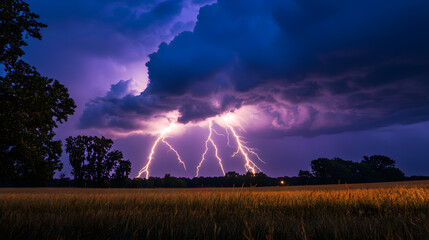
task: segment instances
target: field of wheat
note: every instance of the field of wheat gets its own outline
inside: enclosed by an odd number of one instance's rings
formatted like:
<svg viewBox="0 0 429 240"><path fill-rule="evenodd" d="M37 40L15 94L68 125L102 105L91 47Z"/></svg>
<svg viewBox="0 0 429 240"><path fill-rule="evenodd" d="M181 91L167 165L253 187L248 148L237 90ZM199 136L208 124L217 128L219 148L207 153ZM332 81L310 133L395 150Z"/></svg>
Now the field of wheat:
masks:
<svg viewBox="0 0 429 240"><path fill-rule="evenodd" d="M188 189L72 189L68 188L0 189L0 239L330 239L429 239L429 181L410 182L296 187Z"/></svg>

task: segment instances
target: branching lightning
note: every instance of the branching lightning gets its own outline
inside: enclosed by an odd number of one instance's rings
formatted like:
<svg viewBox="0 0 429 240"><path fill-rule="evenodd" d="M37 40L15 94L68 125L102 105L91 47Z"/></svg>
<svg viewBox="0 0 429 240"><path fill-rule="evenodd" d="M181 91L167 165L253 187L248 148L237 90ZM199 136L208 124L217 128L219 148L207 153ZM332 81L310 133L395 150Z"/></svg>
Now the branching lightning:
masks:
<svg viewBox="0 0 429 240"><path fill-rule="evenodd" d="M225 175L225 171L223 165L221 157L219 155L219 151L218 147L214 141L213 134L227 138L227 145L232 148L230 135L236 141L237 147L236 151L232 155L232 157L236 156L241 153L245 161L244 167L247 172L251 172L254 174L258 171L262 171L254 162L250 157L250 155L262 162L265 163L256 152L256 149L246 146L246 142L242 140L242 137L238 135L235 129L232 125L228 123L227 119L223 116L225 134L216 131L213 126L213 121L215 120L210 120L208 129L209 133L206 139L205 144L205 149L202 155L199 163L196 170L196 174L195 178L199 176L199 172L202 165L206 158L209 149L209 145L213 146L215 156L217 160L223 175ZM173 124L171 124L168 128L164 129L164 130L158 137L153 144L146 164L138 173L137 178L141 178L141 175L145 174L145 178L148 179L150 174L149 172L149 168L152 162L157 147L160 142L164 143L169 149L175 153L179 163L183 165L183 166L186 171L186 166L180 155L176 149L166 140L166 135L170 130ZM239 126L241 129L243 128Z"/></svg>
<svg viewBox="0 0 429 240"><path fill-rule="evenodd" d="M212 138L212 134L214 131L217 135L218 134L213 128L213 124L211 119L209 122L209 134L205 142L205 150L203 154L202 153L202 158L198 166L197 165L196 176L194 177L198 177L200 168L205 159L205 157L208 151L208 147L209 141L215 150L215 157L216 157L218 161L223 174L224 176L225 174L225 172L222 164L222 160L218 155L218 149Z"/></svg>
<svg viewBox="0 0 429 240"><path fill-rule="evenodd" d="M169 127L164 130L156 140L152 146L151 151L149 155L147 164L140 170L137 176L137 178L141 178L140 177L144 172L145 174L145 178L148 179L149 177L149 167L153 159L153 156L155 152L155 150L159 142L161 141L169 147L176 155L180 164L182 164L185 170L186 170L186 166L184 162L182 160L179 154L165 139L165 134L170 130L171 126L171 124Z"/></svg>
<svg viewBox="0 0 429 240"><path fill-rule="evenodd" d="M217 132L213 127L212 130L216 135L226 137L225 134L224 134Z"/></svg>
<svg viewBox="0 0 429 240"><path fill-rule="evenodd" d="M235 139L237 143L237 148L236 152L234 152L232 156L235 156L240 153L242 154L245 160L245 164L244 166L246 170L247 171L251 171L254 175L256 172L256 170L261 171L261 169L249 158L248 154L252 154L252 155L256 156L257 159L264 163L265 163L253 149L246 146L244 144L240 137L236 132L234 128L229 124L225 118L222 119L224 120L226 127L226 132L228 132L228 128L230 130Z"/></svg>
<svg viewBox="0 0 429 240"><path fill-rule="evenodd" d="M227 140L227 145L230 146L231 146L230 143L230 137L228 129L227 125L228 126L227 124L225 127L226 136ZM226 121L225 118L224 121Z"/></svg>
<svg viewBox="0 0 429 240"><path fill-rule="evenodd" d="M162 142L166 144L170 149L172 151L175 153L179 162L180 163L182 164L185 170L186 170L186 166L184 162L182 160L179 154L165 139L165 137L163 137L162 140Z"/></svg>

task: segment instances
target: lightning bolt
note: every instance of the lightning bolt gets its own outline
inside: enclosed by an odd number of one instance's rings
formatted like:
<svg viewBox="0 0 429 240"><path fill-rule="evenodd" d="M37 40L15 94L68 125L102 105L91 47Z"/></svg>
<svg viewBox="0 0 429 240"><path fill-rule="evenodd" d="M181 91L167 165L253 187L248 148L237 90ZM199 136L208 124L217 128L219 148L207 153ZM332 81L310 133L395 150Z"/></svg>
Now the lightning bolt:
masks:
<svg viewBox="0 0 429 240"><path fill-rule="evenodd" d="M151 151L148 157L148 161L146 165L140 170L136 178L140 178L140 177L144 172L145 174L145 178L148 179L149 177L149 167L153 159L153 156L155 152L155 150L157 146L160 141L167 145L176 155L180 164L182 164L185 170L186 170L186 166L184 162L182 160L179 154L165 139L165 134L168 132L172 125L169 126L169 127L164 130L156 140L152 146Z"/></svg>
<svg viewBox="0 0 429 240"><path fill-rule="evenodd" d="M211 119L209 122L209 134L205 142L205 150L202 156L202 158L198 166L197 165L196 176L194 177L198 177L200 168L205 159L205 157L208 151L208 147L209 141L215 150L215 156L217 159L221 169L223 173L224 176L225 174L225 172L222 164L222 160L218 155L218 149L212 138L212 134L214 131L217 135L217 133L213 128L213 124Z"/></svg>
<svg viewBox="0 0 429 240"><path fill-rule="evenodd" d="M227 145L231 147L230 142L230 137L228 129L228 127L225 127L226 136L227 140ZM224 120L225 122L225 119Z"/></svg>
<svg viewBox="0 0 429 240"><path fill-rule="evenodd" d="M182 164L186 172L186 167L185 163L182 160L179 154L165 139L165 137L163 137L162 140L162 142L166 144L170 149L172 151L175 153L180 164Z"/></svg>
<svg viewBox="0 0 429 240"><path fill-rule="evenodd" d="M213 127L212 130L216 135L226 137L224 134L217 132Z"/></svg>
<svg viewBox="0 0 429 240"><path fill-rule="evenodd" d="M237 148L236 152L233 153L233 157L240 153L242 154L245 160L245 164L244 166L247 172L251 171L254 175L256 171L257 170L262 172L262 170L250 159L248 154L252 154L252 155L256 156L257 159L264 163L265 163L254 150L254 149L248 147L244 145L242 140L241 140L239 135L238 135L233 127L229 124L225 118L223 118L224 121L226 126L226 130L228 133L228 129L230 130L235 139L237 143Z"/></svg>

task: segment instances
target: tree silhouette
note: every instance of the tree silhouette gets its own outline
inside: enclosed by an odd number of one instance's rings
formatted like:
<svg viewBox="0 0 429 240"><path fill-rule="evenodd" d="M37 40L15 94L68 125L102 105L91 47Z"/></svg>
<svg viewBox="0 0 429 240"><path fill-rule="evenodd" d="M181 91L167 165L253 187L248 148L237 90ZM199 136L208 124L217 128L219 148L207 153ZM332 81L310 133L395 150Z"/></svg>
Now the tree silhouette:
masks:
<svg viewBox="0 0 429 240"><path fill-rule="evenodd" d="M225 175L225 178L230 178L235 179L239 177L240 175L234 171L229 171L231 172L227 172Z"/></svg>
<svg viewBox="0 0 429 240"><path fill-rule="evenodd" d="M68 94L68 90L56 80L41 76L34 68L20 59L24 54L22 47L27 45L24 39L30 37L41 39L40 29L47 26L37 21L38 15L31 12L27 3L20 0L3 0L0 4L0 65L4 67L4 74L0 78L0 162L2 166L0 170L0 181L19 181L29 185L41 185L44 181L52 179L55 170L62 170L62 165L59 160L62 153L62 146L61 141L54 141L54 128L60 123L67 120L68 116L74 113L75 104Z"/></svg>
<svg viewBox="0 0 429 240"><path fill-rule="evenodd" d="M128 160L124 161L123 159L122 161L123 155L121 151L115 150L116 151L112 152L110 158L117 159L118 159L115 171L113 175L112 176L113 179L118 180L122 180L127 179L131 171L131 162Z"/></svg>
<svg viewBox="0 0 429 240"><path fill-rule="evenodd" d="M100 138L96 136L78 136L76 137L68 137L66 140L66 152L69 153L69 160L73 169L72 172L77 183L81 184L85 181L93 182L97 184L101 184L109 179L122 180L127 178L131 170L131 162L128 160L123 160L123 156L122 152L115 150L111 151L113 140L103 137Z"/></svg>
<svg viewBox="0 0 429 240"><path fill-rule="evenodd" d="M321 158L311 161L311 166L314 177L315 183L330 183L363 182L404 180L405 176L403 172L397 168L395 168L395 161L386 156L380 155L374 155L369 157L365 156L363 160L359 163L345 160L338 158L329 159L327 158ZM303 183L309 172L300 170L298 177L301 181L299 182Z"/></svg>
<svg viewBox="0 0 429 240"><path fill-rule="evenodd" d="M380 155L373 155L369 157L368 156L364 156L362 162L367 164L373 169L377 171L379 171L385 168L389 168L394 167L395 163L395 161L390 158L386 156Z"/></svg>
<svg viewBox="0 0 429 240"><path fill-rule="evenodd" d="M395 168L395 161L392 159L386 156L382 155L373 155L369 157L367 156L362 157L364 158L361 162L361 164L367 164L371 169L371 178L372 180L381 181L389 181L402 180L405 178L405 174L400 170L397 168Z"/></svg>
<svg viewBox="0 0 429 240"><path fill-rule="evenodd" d="M318 158L318 159L311 161L311 168L313 172L314 175L323 182L326 182L331 176L332 169L332 165L331 161L327 158Z"/></svg>
<svg viewBox="0 0 429 240"><path fill-rule="evenodd" d="M12 65L17 62L18 58L24 55L24 51L20 48L27 45L24 39L30 37L41 39L40 29L48 26L36 20L40 17L36 14L31 12L28 4L21 0L2 0L0 4L0 36L1 34L0 43L0 60L2 64L8 65Z"/></svg>
<svg viewBox="0 0 429 240"><path fill-rule="evenodd" d="M84 166L85 168L86 151L87 137L85 136L78 136L74 138L68 138L66 141L66 150L69 154L69 161L73 169L71 173L74 175L75 180L80 181L84 180L85 172Z"/></svg>
<svg viewBox="0 0 429 240"><path fill-rule="evenodd" d="M300 184L305 184L305 185L309 184L311 178L312 179L314 177L312 173L309 172L311 171L305 170L299 170L298 176Z"/></svg>

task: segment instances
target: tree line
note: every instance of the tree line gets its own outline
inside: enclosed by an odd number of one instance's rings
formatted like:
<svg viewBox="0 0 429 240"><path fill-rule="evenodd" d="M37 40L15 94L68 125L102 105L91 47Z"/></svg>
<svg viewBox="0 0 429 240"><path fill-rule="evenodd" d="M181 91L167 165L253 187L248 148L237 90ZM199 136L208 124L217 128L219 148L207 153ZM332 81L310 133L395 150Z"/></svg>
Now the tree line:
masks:
<svg viewBox="0 0 429 240"><path fill-rule="evenodd" d="M306 184L318 184L341 183L357 183L370 182L393 181L398 181L405 180L405 174L399 169L395 167L395 161L386 156L380 155L373 155L371 156L364 156L360 162L347 161L337 157L332 159L325 158L321 158L311 161L311 171L300 170L298 176L301 183Z"/></svg>
<svg viewBox="0 0 429 240"><path fill-rule="evenodd" d="M109 151L112 141L104 138L79 136L77 137L69 137L66 144L73 170L74 179L64 178L49 182L51 186L108 187L148 188L225 187L249 187L272 186L282 186L347 183L355 183L378 182L429 179L429 177L406 177L402 171L395 167L395 161L386 156L380 155L364 156L360 162L347 161L337 157L332 159L320 158L311 161L311 171L301 169L296 177L270 177L261 172L254 174L250 172L241 175L233 171L218 177L196 177L192 178L176 177L167 174L163 177L151 177L147 179L137 178L131 179L127 177L131 169L131 163L127 160L122 160L122 154L117 150Z"/></svg>

